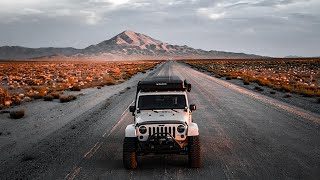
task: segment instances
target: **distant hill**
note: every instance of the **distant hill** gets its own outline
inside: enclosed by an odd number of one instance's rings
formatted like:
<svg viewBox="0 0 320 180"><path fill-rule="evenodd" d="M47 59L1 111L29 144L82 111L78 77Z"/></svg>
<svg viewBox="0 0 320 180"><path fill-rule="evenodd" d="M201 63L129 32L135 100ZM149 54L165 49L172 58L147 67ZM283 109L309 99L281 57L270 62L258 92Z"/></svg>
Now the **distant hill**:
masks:
<svg viewBox="0 0 320 180"><path fill-rule="evenodd" d="M262 56L240 53L218 51L210 50L212 51L207 51L199 49L195 49L187 46L172 45L152 38L146 35L130 31L125 31L112 38L104 41L98 44L89 46L83 49L76 49L71 47L63 48L55 48L51 47L47 48L28 48L17 46L6 46L0 47L0 59L22 59L42 57L46 56L59 55L79 57L101 56L110 57L130 57L130 56L154 58L160 57L171 58L184 58L188 57L197 58L208 58L212 59L219 58L240 58L244 59L249 58L263 58Z"/></svg>
<svg viewBox="0 0 320 180"><path fill-rule="evenodd" d="M55 48L51 47L45 48L28 48L17 46L3 46L1 47L0 48L0 59L19 59L34 58L39 57L50 56L58 54L61 54L66 56L70 56L78 53L82 51L81 50L69 47L67 48Z"/></svg>
<svg viewBox="0 0 320 180"><path fill-rule="evenodd" d="M304 58L302 56L290 55L288 56L283 57L285 58Z"/></svg>

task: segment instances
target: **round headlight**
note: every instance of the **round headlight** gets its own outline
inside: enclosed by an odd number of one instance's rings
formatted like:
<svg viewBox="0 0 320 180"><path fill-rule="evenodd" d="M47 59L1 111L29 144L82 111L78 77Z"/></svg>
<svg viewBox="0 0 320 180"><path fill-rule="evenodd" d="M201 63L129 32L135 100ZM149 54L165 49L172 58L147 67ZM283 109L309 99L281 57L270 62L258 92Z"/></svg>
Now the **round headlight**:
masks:
<svg viewBox="0 0 320 180"><path fill-rule="evenodd" d="M147 128L145 126L141 126L140 128L139 126L139 131L141 134L145 134L147 132Z"/></svg>
<svg viewBox="0 0 320 180"><path fill-rule="evenodd" d="M185 126L181 125L180 124L177 128L177 130L179 133L183 133L185 130L186 129Z"/></svg>

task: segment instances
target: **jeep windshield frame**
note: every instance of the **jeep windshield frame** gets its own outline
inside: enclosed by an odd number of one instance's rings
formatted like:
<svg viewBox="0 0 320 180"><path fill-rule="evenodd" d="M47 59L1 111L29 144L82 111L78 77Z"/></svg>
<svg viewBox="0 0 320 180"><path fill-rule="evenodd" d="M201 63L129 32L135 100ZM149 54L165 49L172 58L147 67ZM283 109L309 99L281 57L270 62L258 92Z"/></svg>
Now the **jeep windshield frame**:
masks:
<svg viewBox="0 0 320 180"><path fill-rule="evenodd" d="M137 108L139 108L139 110L154 110L173 109L185 109L187 106L187 100L184 94L156 94L154 95L140 95L138 101Z"/></svg>

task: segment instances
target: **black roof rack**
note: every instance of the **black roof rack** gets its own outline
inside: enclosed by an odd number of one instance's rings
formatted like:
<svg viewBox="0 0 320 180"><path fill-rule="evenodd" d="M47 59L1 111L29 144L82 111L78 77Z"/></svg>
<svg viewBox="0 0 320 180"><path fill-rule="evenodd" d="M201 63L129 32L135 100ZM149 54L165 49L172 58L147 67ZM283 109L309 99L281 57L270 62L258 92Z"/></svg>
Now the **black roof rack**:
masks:
<svg viewBox="0 0 320 180"><path fill-rule="evenodd" d="M146 92L151 91L186 91L190 92L191 90L191 84L177 76L155 76L157 77L147 78L138 82L137 93L140 91Z"/></svg>

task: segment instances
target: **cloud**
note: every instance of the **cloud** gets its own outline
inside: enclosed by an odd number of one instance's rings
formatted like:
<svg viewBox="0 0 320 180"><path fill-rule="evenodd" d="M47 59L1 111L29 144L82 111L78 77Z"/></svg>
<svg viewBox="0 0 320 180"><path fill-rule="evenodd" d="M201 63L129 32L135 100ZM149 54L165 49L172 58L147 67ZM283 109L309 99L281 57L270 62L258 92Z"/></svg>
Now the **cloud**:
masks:
<svg viewBox="0 0 320 180"><path fill-rule="evenodd" d="M23 15L29 15L42 14L45 12L37 9L29 8L23 8L20 13Z"/></svg>
<svg viewBox="0 0 320 180"><path fill-rule="evenodd" d="M130 2L130 0L89 0L88 3L89 4L100 5L98 4L111 7L115 8L119 6L126 5L124 4L129 4Z"/></svg>
<svg viewBox="0 0 320 180"><path fill-rule="evenodd" d="M198 14L209 18L213 20L217 20L223 18L226 14L226 12L221 12L221 10L218 10L206 8L199 8L197 11Z"/></svg>
<svg viewBox="0 0 320 180"><path fill-rule="evenodd" d="M85 20L86 24L91 25L95 25L99 23L102 19L103 18L96 14L98 13L91 11L81 11L81 13L83 13L85 17Z"/></svg>
<svg viewBox="0 0 320 180"><path fill-rule="evenodd" d="M0 0L0 46L4 45L47 46L46 42L53 46L74 46L82 48L108 38L126 29L131 29L173 44L186 44L193 47L207 49L214 49L230 51L241 51L254 53L269 54L273 51L277 54L291 54L289 48L285 49L285 44L293 50L298 49L306 53L311 51L312 47L320 47L320 0L314 0L40 0ZM258 45L261 51L254 51ZM292 44L296 45L295 49Z"/></svg>

